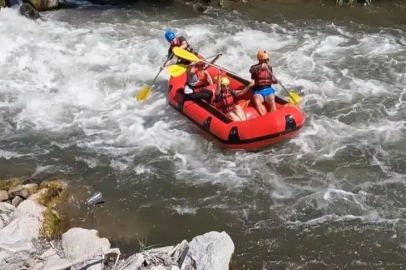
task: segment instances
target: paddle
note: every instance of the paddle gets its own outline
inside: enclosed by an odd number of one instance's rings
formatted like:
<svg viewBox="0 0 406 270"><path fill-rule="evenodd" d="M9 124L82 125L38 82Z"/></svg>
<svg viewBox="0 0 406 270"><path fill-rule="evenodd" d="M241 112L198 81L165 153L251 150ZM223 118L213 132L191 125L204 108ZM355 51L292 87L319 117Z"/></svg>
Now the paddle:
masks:
<svg viewBox="0 0 406 270"><path fill-rule="evenodd" d="M300 96L298 94L289 92L278 79L274 76L272 72L268 69L268 70L274 78L282 87L288 94L289 96L289 102L292 104L297 105L301 100Z"/></svg>
<svg viewBox="0 0 406 270"><path fill-rule="evenodd" d="M137 101L141 101L146 99L145 98L149 95L151 90L151 86L148 85L144 87L136 96ZM151 85L152 85L156 82L155 81L163 69L164 68L160 68L159 72L158 73L155 77Z"/></svg>
<svg viewBox="0 0 406 270"><path fill-rule="evenodd" d="M182 64L175 64L168 67L168 71L171 77L177 77L181 75L185 72L186 72L187 66Z"/></svg>
<svg viewBox="0 0 406 270"><path fill-rule="evenodd" d="M178 57L192 62L196 62L201 60L196 55L185 50L179 47L174 47L172 50L173 53Z"/></svg>
<svg viewBox="0 0 406 270"><path fill-rule="evenodd" d="M168 69L169 74L173 77L177 77L183 74L187 69L187 65L179 64L176 64L169 66ZM213 57L217 57L214 59L213 59L212 63L216 60L221 56L222 56L222 53L218 53L218 54L211 56L208 57L202 60L200 58L199 61L203 61Z"/></svg>

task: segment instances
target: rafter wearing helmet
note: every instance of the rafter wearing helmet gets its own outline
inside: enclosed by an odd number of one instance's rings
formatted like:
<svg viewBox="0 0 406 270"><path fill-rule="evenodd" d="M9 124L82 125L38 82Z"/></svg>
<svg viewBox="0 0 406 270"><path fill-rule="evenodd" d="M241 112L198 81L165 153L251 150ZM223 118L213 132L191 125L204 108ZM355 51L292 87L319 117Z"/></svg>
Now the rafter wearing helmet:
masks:
<svg viewBox="0 0 406 270"><path fill-rule="evenodd" d="M185 37L181 36L176 37L175 33L173 31L169 30L165 32L165 36L166 40L170 43L170 46L168 50L167 59L165 63L161 66L161 69L163 69L169 61L173 58L174 54L173 55L172 49L175 47L179 47L197 55L199 54L192 48L190 46L188 42ZM180 64L186 64L186 65L190 64L190 61L183 59L178 59L177 63Z"/></svg>
<svg viewBox="0 0 406 270"><path fill-rule="evenodd" d="M275 91L271 85L279 83L273 75L272 67L269 64L269 54L265 51L259 51L257 54L258 63L250 67L251 78L255 83L253 88L254 94L254 102L257 109L261 115L265 115L267 112L265 108L261 105L264 101L268 103L271 111L276 111L275 98Z"/></svg>
<svg viewBox="0 0 406 270"><path fill-rule="evenodd" d="M217 87L215 93L215 99L214 104L216 108L220 110L225 114L233 121L244 121L247 119L245 114L243 110L239 104L235 104L235 98L244 94L249 90L253 83L249 84L243 90L238 90L230 89L230 80L226 77L220 77L222 72L219 68L217 79Z"/></svg>

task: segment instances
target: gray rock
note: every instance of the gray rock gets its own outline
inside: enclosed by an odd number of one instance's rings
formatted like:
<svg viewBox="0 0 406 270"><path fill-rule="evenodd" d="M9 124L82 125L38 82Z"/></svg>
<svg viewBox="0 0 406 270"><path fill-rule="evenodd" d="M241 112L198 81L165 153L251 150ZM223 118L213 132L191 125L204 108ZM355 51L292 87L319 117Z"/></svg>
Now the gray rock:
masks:
<svg viewBox="0 0 406 270"><path fill-rule="evenodd" d="M24 3L20 6L19 10L21 15L25 16L26 18L35 20L41 17L38 11L29 3Z"/></svg>
<svg viewBox="0 0 406 270"><path fill-rule="evenodd" d="M179 245L173 255L174 261L176 261L177 262L179 267L181 267L189 250L190 249L189 244L186 240L183 240Z"/></svg>
<svg viewBox="0 0 406 270"><path fill-rule="evenodd" d="M13 206L18 207L19 205L23 200L20 196L17 196L13 198L12 203Z"/></svg>
<svg viewBox="0 0 406 270"><path fill-rule="evenodd" d="M167 270L172 268L167 268L161 265L157 265L159 266L155 266L151 268L148 269L152 270Z"/></svg>
<svg viewBox="0 0 406 270"><path fill-rule="evenodd" d="M233 242L229 235L225 232L220 233L215 231L211 231L203 235L200 235L193 238L189 245L190 249L184 264L181 269L184 269L192 265L195 260L197 270L228 270L231 257L234 252L235 247Z"/></svg>
<svg viewBox="0 0 406 270"><path fill-rule="evenodd" d="M49 249L40 256L41 259L45 259L55 254L56 254L56 250L55 250L52 248Z"/></svg>
<svg viewBox="0 0 406 270"><path fill-rule="evenodd" d="M16 211L14 211L11 222L4 227L0 229L0 250L3 249L9 252L16 252L28 250L33 250L32 240L38 238L40 227L41 229L43 218L43 214L45 207L39 205L34 202L29 200L25 200L17 207ZM9 204L3 203L2 207Z"/></svg>
<svg viewBox="0 0 406 270"><path fill-rule="evenodd" d="M48 256L44 264L43 270L54 270L69 269L71 265L71 263L68 259L60 258L60 256L56 254L55 254Z"/></svg>
<svg viewBox="0 0 406 270"><path fill-rule="evenodd" d="M62 236L62 246L65 254L67 258L71 261L78 260L82 258L87 258L91 259L105 252L110 249L110 244L107 238L98 238L98 230L90 230L79 228L72 228L66 232Z"/></svg>
<svg viewBox="0 0 406 270"><path fill-rule="evenodd" d="M53 10L58 8L59 4L58 0L23 0L24 3L30 3L36 10L40 11Z"/></svg>
<svg viewBox="0 0 406 270"><path fill-rule="evenodd" d="M32 184L20 185L18 185L12 188L8 191L8 193L11 199L16 198L14 197L19 196L25 199L29 197L30 195L35 193L38 189L38 185L34 183L30 183Z"/></svg>
<svg viewBox="0 0 406 270"><path fill-rule="evenodd" d="M36 264L32 269L33 270L43 270L44 268L44 263L42 262L40 262Z"/></svg>
<svg viewBox="0 0 406 270"><path fill-rule="evenodd" d="M13 214L16 209L14 206L8 203L2 202L0 202L0 229L4 228L6 226L11 222Z"/></svg>
<svg viewBox="0 0 406 270"><path fill-rule="evenodd" d="M0 190L0 202L7 201L9 198L8 192L4 190Z"/></svg>
<svg viewBox="0 0 406 270"><path fill-rule="evenodd" d="M127 259L123 264L124 265L128 265L122 270L140 270L145 260L142 254L135 254Z"/></svg>

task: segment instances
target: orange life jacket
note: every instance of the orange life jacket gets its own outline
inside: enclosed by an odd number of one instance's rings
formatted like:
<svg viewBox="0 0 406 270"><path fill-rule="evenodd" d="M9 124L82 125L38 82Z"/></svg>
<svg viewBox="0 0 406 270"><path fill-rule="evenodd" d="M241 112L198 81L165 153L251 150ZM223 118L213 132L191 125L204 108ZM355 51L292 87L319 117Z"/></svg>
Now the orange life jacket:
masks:
<svg viewBox="0 0 406 270"><path fill-rule="evenodd" d="M229 90L225 92L221 91L219 95L216 97L215 102L215 107L220 110L221 110L226 114L231 111L235 109L234 98L234 97Z"/></svg>
<svg viewBox="0 0 406 270"><path fill-rule="evenodd" d="M196 72L195 73L198 79L198 82L194 85L189 84L189 82L187 82L187 84L194 92L198 92L200 90L198 89L205 86L208 84L207 81L207 77L203 70L199 70L195 67L193 67L192 70Z"/></svg>
<svg viewBox="0 0 406 270"><path fill-rule="evenodd" d="M262 88L268 87L272 85L273 81L272 79L272 75L270 71L266 69L259 69L253 74L253 78L255 82L255 87ZM269 65L268 67L272 72L272 69Z"/></svg>

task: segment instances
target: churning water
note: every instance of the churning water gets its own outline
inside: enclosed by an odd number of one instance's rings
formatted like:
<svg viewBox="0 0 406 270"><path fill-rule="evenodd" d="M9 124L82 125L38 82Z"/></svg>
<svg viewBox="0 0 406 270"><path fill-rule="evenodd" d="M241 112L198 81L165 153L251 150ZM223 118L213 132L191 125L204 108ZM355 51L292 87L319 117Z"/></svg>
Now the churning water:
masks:
<svg viewBox="0 0 406 270"><path fill-rule="evenodd" d="M71 185L78 189L73 197L78 206L72 219L72 224L96 228L103 235L135 249L135 237L148 237L148 243L172 244L211 230L226 230L236 243L236 259L241 268L255 269L326 269L401 269L406 252L405 220L406 216L406 127L406 33L400 29L378 29L352 23L338 25L327 21L266 23L254 21L230 14L221 19L213 18L213 13L199 16L187 14L181 17L166 9L140 11L124 9L93 9L57 10L46 14L46 20L35 22L19 16L17 10L5 9L0 12L0 153L0 165L5 175L21 171L37 176L58 173L72 175ZM162 34L169 28L187 37L191 44L203 55L224 54L217 63L248 78L248 69L255 61L256 51L263 49L271 52L271 61L276 75L288 89L293 89L302 96L302 106L308 121L298 136L282 144L256 152L222 151L196 127L168 106L166 98L167 72L162 72L147 101L138 104L134 97L143 86L151 83L164 59L168 46ZM106 204L90 213L82 203L88 195L81 187L92 186L103 193ZM285 98L282 88L277 86L279 94Z"/></svg>

